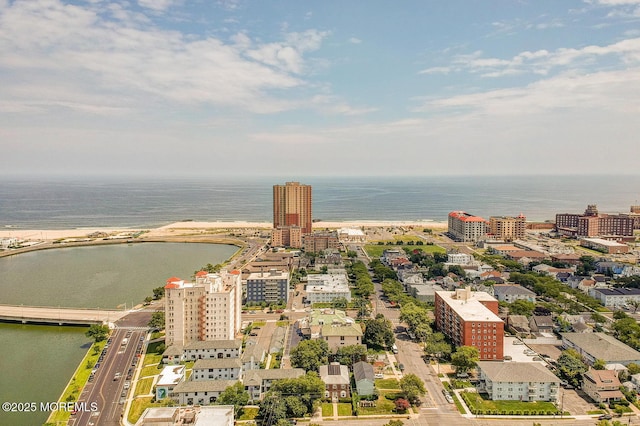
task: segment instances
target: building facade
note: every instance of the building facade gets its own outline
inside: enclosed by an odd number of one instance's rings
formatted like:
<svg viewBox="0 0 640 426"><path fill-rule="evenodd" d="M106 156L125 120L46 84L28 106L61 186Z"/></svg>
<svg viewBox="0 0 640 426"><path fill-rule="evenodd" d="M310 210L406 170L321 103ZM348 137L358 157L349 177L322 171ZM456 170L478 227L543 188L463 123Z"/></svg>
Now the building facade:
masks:
<svg viewBox="0 0 640 426"><path fill-rule="evenodd" d="M308 253L319 253L329 249L339 250L340 246L338 235L336 231L328 231L326 232L319 232L302 236L304 251Z"/></svg>
<svg viewBox="0 0 640 426"><path fill-rule="evenodd" d="M492 400L540 401L558 402L560 379L541 364L536 362L509 362L499 363L487 361L479 361L477 365L479 384L479 391L486 392Z"/></svg>
<svg viewBox="0 0 640 426"><path fill-rule="evenodd" d="M289 295L289 286L290 280L288 272L280 271L271 268L268 272L258 272L249 274L246 281L246 301L256 303L264 302L269 303L287 303Z"/></svg>
<svg viewBox="0 0 640 426"><path fill-rule="evenodd" d="M484 238L487 233L487 223L484 219L462 211L455 211L448 214L448 233L456 240L464 242L476 242Z"/></svg>
<svg viewBox="0 0 640 426"><path fill-rule="evenodd" d="M612 215L599 213L596 205L588 205L583 215L566 213L562 214L556 214L556 231L563 235L575 237L617 236L633 236L633 232L635 223L634 216L622 214Z"/></svg>
<svg viewBox="0 0 640 426"><path fill-rule="evenodd" d="M319 274L315 275L308 275L306 288L307 296L307 301L310 303L324 303L331 302L338 298L345 298L349 303L351 300L351 291L349 287L347 276L343 274Z"/></svg>
<svg viewBox="0 0 640 426"><path fill-rule="evenodd" d="M191 283L174 277L169 279L165 287L165 315L166 345L183 347L194 341L219 340L234 340L241 327L241 318L242 288L240 271L222 271L218 274L209 274L203 271L196 274L195 282Z"/></svg>
<svg viewBox="0 0 640 426"><path fill-rule="evenodd" d="M493 235L496 238L507 241L511 241L524 238L526 227L526 217L521 214L516 217L505 217L491 216L489 222L489 233Z"/></svg>
<svg viewBox="0 0 640 426"><path fill-rule="evenodd" d="M281 226L273 229L271 234L273 247L283 247L302 248L303 245L302 240L302 229L298 226Z"/></svg>
<svg viewBox="0 0 640 426"><path fill-rule="evenodd" d="M472 346L478 348L480 360L503 360L504 321L498 317L498 301L485 292L472 292L470 288L453 291L436 291L435 296L435 321L437 328L451 339L455 346Z"/></svg>
<svg viewBox="0 0 640 426"><path fill-rule="evenodd" d="M274 220L273 224L273 228L295 226L300 227L302 234L310 234L312 231L312 189L310 185L305 185L298 182L286 182L286 185L273 185L273 216Z"/></svg>

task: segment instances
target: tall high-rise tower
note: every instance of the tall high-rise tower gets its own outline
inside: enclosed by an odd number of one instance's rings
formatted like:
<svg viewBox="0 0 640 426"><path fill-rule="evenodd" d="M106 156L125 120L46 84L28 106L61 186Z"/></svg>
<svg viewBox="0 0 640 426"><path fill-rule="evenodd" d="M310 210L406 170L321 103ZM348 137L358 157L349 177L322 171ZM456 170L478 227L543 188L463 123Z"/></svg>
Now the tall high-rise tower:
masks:
<svg viewBox="0 0 640 426"><path fill-rule="evenodd" d="M298 226L303 234L310 234L312 231L312 199L311 186L302 184L298 182L286 182L286 185L273 185L273 224L274 228Z"/></svg>

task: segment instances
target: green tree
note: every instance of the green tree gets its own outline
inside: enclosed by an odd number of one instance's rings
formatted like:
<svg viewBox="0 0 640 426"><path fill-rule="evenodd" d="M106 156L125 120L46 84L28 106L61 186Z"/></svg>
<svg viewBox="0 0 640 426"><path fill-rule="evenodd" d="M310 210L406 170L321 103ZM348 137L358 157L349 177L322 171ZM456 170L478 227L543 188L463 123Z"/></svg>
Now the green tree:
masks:
<svg viewBox="0 0 640 426"><path fill-rule="evenodd" d="M258 415L263 419L262 423L263 425L272 426L278 423L279 420L286 419L287 415L287 408L285 400L277 392L268 392L260 404L259 413Z"/></svg>
<svg viewBox="0 0 640 426"><path fill-rule="evenodd" d="M303 417L307 412L307 407L301 399L297 396L289 396L285 397L285 401L287 408L287 413L289 417Z"/></svg>
<svg viewBox="0 0 640 426"><path fill-rule="evenodd" d="M165 328L165 315L164 311L156 311L152 313L152 316L148 324L149 327L155 329L161 330Z"/></svg>
<svg viewBox="0 0 640 426"><path fill-rule="evenodd" d="M236 382L235 384L226 388L219 396L216 401L216 404L223 405L234 405L235 418L239 417L244 406L248 404L250 396L246 390L241 382Z"/></svg>
<svg viewBox="0 0 640 426"><path fill-rule="evenodd" d="M310 372L300 378L278 380L274 382L270 391L271 392L285 398L292 397L303 404L307 409L302 415L313 412L317 402L324 394L325 385L315 372ZM301 406L293 401L286 401L287 414L290 416L300 417Z"/></svg>
<svg viewBox="0 0 640 426"><path fill-rule="evenodd" d="M582 373L586 372L588 369L587 365L583 363L580 356L574 349L568 349L563 351L557 361L560 373L571 385L576 386L578 385L581 378Z"/></svg>
<svg viewBox="0 0 640 426"><path fill-rule="evenodd" d="M335 309L346 309L348 305L348 301L343 297L339 297L334 299L331 303L332 307Z"/></svg>
<svg viewBox="0 0 640 426"><path fill-rule="evenodd" d="M399 384L401 389L405 396L412 404L417 405L419 404L419 397L425 395L426 391L423 380L414 374L410 373L405 375L400 379Z"/></svg>
<svg viewBox="0 0 640 426"><path fill-rule="evenodd" d="M161 299L164 295L165 294L165 290L164 287L160 286L162 287L157 287L153 289L153 299L157 300Z"/></svg>
<svg viewBox="0 0 640 426"><path fill-rule="evenodd" d="M425 325L429 326L431 323L431 319L428 310L411 302L402 305L400 312L400 321L407 323L411 332L415 334L417 328L421 325Z"/></svg>
<svg viewBox="0 0 640 426"><path fill-rule="evenodd" d="M606 362L602 359L596 359L593 365L593 368L596 370L604 370L606 365Z"/></svg>
<svg viewBox="0 0 640 426"><path fill-rule="evenodd" d="M96 324L92 324L89 328L85 333L85 336L94 340L95 343L100 342L106 340L109 332L109 327L106 325Z"/></svg>
<svg viewBox="0 0 640 426"><path fill-rule="evenodd" d="M510 315L523 315L529 317L531 317L535 308L535 304L527 300L519 299L509 304L508 305Z"/></svg>
<svg viewBox="0 0 640 426"><path fill-rule="evenodd" d="M315 339L317 340L305 340L301 342L294 348L290 351L290 360L293 367L302 368L306 371L318 371L320 365L328 364L328 356L329 350L327 342L323 340Z"/></svg>
<svg viewBox="0 0 640 426"><path fill-rule="evenodd" d="M634 375L640 373L640 365L639 365L635 363L629 363L627 366L628 372L630 375Z"/></svg>
<svg viewBox="0 0 640 426"><path fill-rule="evenodd" d="M370 319L365 322L365 331L363 337L363 343L371 348L378 349L389 348L394 344L395 338L391 322L381 314L378 314L375 319Z"/></svg>
<svg viewBox="0 0 640 426"><path fill-rule="evenodd" d="M452 354L451 359L451 363L455 368L457 373L465 373L475 367L477 362L479 359L479 352L478 348L471 346L461 346Z"/></svg>
<svg viewBox="0 0 640 426"><path fill-rule="evenodd" d="M452 348L450 344L446 340L444 334L440 332L436 332L429 335L425 341L425 345L424 349L426 354L440 358L445 358L449 356L452 352Z"/></svg>
<svg viewBox="0 0 640 426"><path fill-rule="evenodd" d="M361 361L363 357L365 357L367 353L366 346L358 344L359 345L354 345L342 346L337 349L335 361L336 361L343 365L352 366L356 362Z"/></svg>

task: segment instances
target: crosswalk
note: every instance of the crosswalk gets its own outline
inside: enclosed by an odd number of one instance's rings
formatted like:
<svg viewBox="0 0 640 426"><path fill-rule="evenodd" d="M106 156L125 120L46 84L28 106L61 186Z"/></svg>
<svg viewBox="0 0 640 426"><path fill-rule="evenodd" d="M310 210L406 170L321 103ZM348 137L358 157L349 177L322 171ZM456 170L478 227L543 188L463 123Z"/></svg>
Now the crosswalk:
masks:
<svg viewBox="0 0 640 426"><path fill-rule="evenodd" d="M141 327L127 326L121 326L116 324L115 327L116 329L134 331L148 331L149 329L149 327L145 327L139 326Z"/></svg>

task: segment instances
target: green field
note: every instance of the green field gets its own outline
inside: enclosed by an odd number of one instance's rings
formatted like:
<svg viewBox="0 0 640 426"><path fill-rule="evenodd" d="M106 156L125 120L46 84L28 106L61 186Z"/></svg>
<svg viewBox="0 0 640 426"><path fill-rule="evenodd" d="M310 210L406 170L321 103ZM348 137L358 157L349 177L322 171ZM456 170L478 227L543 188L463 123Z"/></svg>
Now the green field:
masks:
<svg viewBox="0 0 640 426"><path fill-rule="evenodd" d="M419 249L427 253L433 253L437 252L442 253L446 253L445 249L439 246L435 245L398 245L392 244L386 245L368 244L364 246L365 250L370 257L375 258L382 256L384 250L391 249L399 249L401 250L405 247L412 249Z"/></svg>
<svg viewBox="0 0 640 426"><path fill-rule="evenodd" d="M495 401L487 399L476 393L467 392L463 392L462 395L465 401L473 413L484 414L511 414L511 415L556 413L558 410L556 406L550 402L535 401L531 402L527 402L507 400L499 400Z"/></svg>
<svg viewBox="0 0 640 426"><path fill-rule="evenodd" d="M140 395L147 395L151 393L151 391L154 379L153 377L149 377L138 380L135 390L134 397L136 397Z"/></svg>
<svg viewBox="0 0 640 426"><path fill-rule="evenodd" d="M376 388L381 389L398 390L400 389L399 382L397 379L393 378L391 379L377 379L375 380L375 384Z"/></svg>
<svg viewBox="0 0 640 426"><path fill-rule="evenodd" d="M333 404L331 403L322 403L322 407L321 405L322 411L322 416L325 417L332 417L333 415Z"/></svg>

